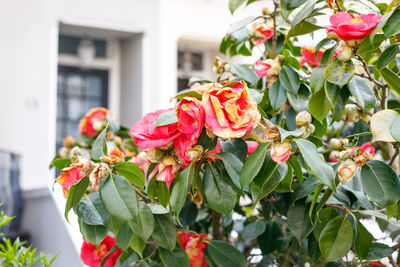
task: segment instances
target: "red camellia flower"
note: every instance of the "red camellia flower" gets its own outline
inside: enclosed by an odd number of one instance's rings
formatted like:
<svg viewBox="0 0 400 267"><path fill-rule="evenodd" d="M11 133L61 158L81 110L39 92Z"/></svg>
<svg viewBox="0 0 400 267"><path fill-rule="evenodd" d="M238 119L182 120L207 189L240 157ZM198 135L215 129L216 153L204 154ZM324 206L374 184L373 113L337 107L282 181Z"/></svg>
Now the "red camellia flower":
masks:
<svg viewBox="0 0 400 267"><path fill-rule="evenodd" d="M204 234L194 234L182 231L178 231L177 236L177 241L185 251L189 259L190 267L207 267L207 263L204 254L204 250L207 245L204 241L209 241Z"/></svg>
<svg viewBox="0 0 400 267"><path fill-rule="evenodd" d="M360 147L362 151L363 151L366 156L368 160L372 160L374 158L375 154L375 149L370 142L366 142L368 143L365 143Z"/></svg>
<svg viewBox="0 0 400 267"><path fill-rule="evenodd" d="M387 266L376 261L369 261L371 262L364 261L363 264L368 265L374 267L385 267Z"/></svg>
<svg viewBox="0 0 400 267"><path fill-rule="evenodd" d="M84 172L82 171L83 169L83 164L79 163L73 163L68 167L63 169L61 175L55 180L62 186L65 197L68 197L69 188L81 179L86 176Z"/></svg>
<svg viewBox="0 0 400 267"><path fill-rule="evenodd" d="M271 69L271 65L266 62L267 61L257 60L255 64L255 70L256 74L260 77L263 77L268 75L268 70Z"/></svg>
<svg viewBox="0 0 400 267"><path fill-rule="evenodd" d="M163 126L156 127L157 120L160 115L164 113L174 109L168 109L166 110L159 110L155 112L146 114L141 121L138 122L133 125L130 131L134 141L139 148L144 149L149 149L157 147L166 145L182 133L178 129L178 123L175 123Z"/></svg>
<svg viewBox="0 0 400 267"><path fill-rule="evenodd" d="M92 244L84 240L81 249L81 258L84 263L90 267L101 267L101 262L113 247L116 242L115 238L111 237L112 236L107 235L97 248ZM116 249L113 253L112 252L103 266L104 267L114 267L118 258L122 252L117 246Z"/></svg>
<svg viewBox="0 0 400 267"><path fill-rule="evenodd" d="M263 44L265 41L270 39L273 37L274 33L273 29L270 29L266 24L262 23L263 24L255 23L251 26L253 27L253 34L257 37L262 39L258 39L261 40Z"/></svg>
<svg viewBox="0 0 400 267"><path fill-rule="evenodd" d="M79 126L80 133L81 135L85 134L90 137L94 137L101 130L106 126L106 118L109 113L108 109L100 107L98 108L92 108L81 120Z"/></svg>
<svg viewBox="0 0 400 267"><path fill-rule="evenodd" d="M340 12L335 14L330 17L330 21L332 25L327 26L326 28L328 32L335 32L339 37L345 41L352 40L356 40L363 39L370 34L379 22L382 16L373 14L363 14L357 17L352 14L344 12Z"/></svg>
<svg viewBox="0 0 400 267"><path fill-rule="evenodd" d="M301 61L301 66L302 66L306 63L307 63L313 67L314 67L318 66L322 56L324 52L323 51L319 51L318 54L318 60L315 56L315 49L311 47L302 47L301 52L302 56Z"/></svg>
<svg viewBox="0 0 400 267"><path fill-rule="evenodd" d="M254 124L260 119L260 115L258 111L256 102L249 93L246 83L242 81L230 87L227 87L211 89L205 92L202 100L206 115L205 124L208 129L212 131L212 133L222 138L238 138L242 137L252 129Z"/></svg>

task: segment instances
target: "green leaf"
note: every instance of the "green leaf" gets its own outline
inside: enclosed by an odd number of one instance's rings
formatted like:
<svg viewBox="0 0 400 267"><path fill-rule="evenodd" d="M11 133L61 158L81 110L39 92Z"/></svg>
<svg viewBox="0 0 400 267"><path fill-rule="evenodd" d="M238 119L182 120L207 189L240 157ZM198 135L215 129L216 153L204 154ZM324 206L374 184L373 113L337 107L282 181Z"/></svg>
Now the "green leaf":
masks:
<svg viewBox="0 0 400 267"><path fill-rule="evenodd" d="M311 96L309 103L309 108L311 115L321 122L322 122L322 120L326 118L332 107L331 103L325 93L325 90L320 90Z"/></svg>
<svg viewBox="0 0 400 267"><path fill-rule="evenodd" d="M202 94L201 94L194 90L190 89L186 89L181 91L174 97L177 99L183 99L185 97L194 97L200 100L202 99Z"/></svg>
<svg viewBox="0 0 400 267"><path fill-rule="evenodd" d="M297 187L294 193L294 201L296 201L307 196L313 192L318 184L320 184L319 180L316 177L312 176L304 180L304 182L300 184L298 188ZM293 158L295 157L290 157Z"/></svg>
<svg viewBox="0 0 400 267"><path fill-rule="evenodd" d="M157 117L156 127L158 127L173 124L178 122L178 119L175 111L174 109L165 112L159 115L158 119Z"/></svg>
<svg viewBox="0 0 400 267"><path fill-rule="evenodd" d="M288 227L293 234L296 238L296 239L300 241L308 236L312 231L313 227L310 220L308 213L309 213L305 203L299 202L295 204L290 206L287 214L288 222Z"/></svg>
<svg viewBox="0 0 400 267"><path fill-rule="evenodd" d="M152 239L156 242L163 248L167 249L171 251L175 248L176 243L177 235L176 229L174 224L171 220L167 214L156 214L158 215L154 215L155 219L155 226L154 230L152 234Z"/></svg>
<svg viewBox="0 0 400 267"><path fill-rule="evenodd" d="M400 33L400 9L398 8L396 8L392 14L388 18L385 24L382 29L386 37L390 37L396 35Z"/></svg>
<svg viewBox="0 0 400 267"><path fill-rule="evenodd" d="M334 106L337 99L339 95L340 89L337 85L334 84L327 81L326 80L324 85L325 93L325 94L329 101L332 107Z"/></svg>
<svg viewBox="0 0 400 267"><path fill-rule="evenodd" d="M392 90L394 90L399 96L400 94L400 77L395 73L391 70L386 67L381 70L380 69L380 74L381 74L384 80L385 80Z"/></svg>
<svg viewBox="0 0 400 267"><path fill-rule="evenodd" d="M337 98L336 97L336 101L333 105L333 111L332 120L334 121L338 121L342 120L344 108L348 99L350 95L350 93L346 85L339 91L340 92Z"/></svg>
<svg viewBox="0 0 400 267"><path fill-rule="evenodd" d="M287 92L287 96L290 104L294 111L299 112L306 110L308 110L308 105L311 94L310 90L306 84L301 84L300 88L297 94L298 95Z"/></svg>
<svg viewBox="0 0 400 267"><path fill-rule="evenodd" d="M386 66L395 58L399 51L399 45L397 44L393 44L391 45L385 49L379 57L376 63L378 70L381 70Z"/></svg>
<svg viewBox="0 0 400 267"><path fill-rule="evenodd" d="M326 68L324 73L326 80L337 85L341 88L350 81L350 80L353 76L355 69L355 67L351 60L347 61L341 61L337 59L333 59Z"/></svg>
<svg viewBox="0 0 400 267"><path fill-rule="evenodd" d="M82 221L87 224L92 225L107 225L108 221L109 214L105 209L101 200L100 195L97 191L88 195L87 198L82 199L77 206L76 211L77 209L77 214Z"/></svg>
<svg viewBox="0 0 400 267"><path fill-rule="evenodd" d="M337 260L347 255L352 245L353 239L353 227L347 216L340 216L330 220L321 233L319 238L319 242L321 253L325 257L327 261L332 261Z"/></svg>
<svg viewBox="0 0 400 267"><path fill-rule="evenodd" d="M139 237L136 235L134 233L130 241L129 246L132 250L138 254L142 259L143 257L143 250L145 249L147 242L143 240ZM132 266L130 262L128 266Z"/></svg>
<svg viewBox="0 0 400 267"><path fill-rule="evenodd" d="M75 210L78 204L82 198L84 194L85 194L90 182L89 177L86 176L80 180L75 184L70 187L70 189L66 203L64 214L65 219L69 222L68 215L68 214L72 207Z"/></svg>
<svg viewBox="0 0 400 267"><path fill-rule="evenodd" d="M307 21L303 21L294 26L292 30L291 28L286 36L286 40L287 39L294 36L298 36L310 33L323 28L323 27L313 24Z"/></svg>
<svg viewBox="0 0 400 267"><path fill-rule="evenodd" d="M313 197L309 211L309 215L311 220L313 219L313 211L316 204L319 196L324 186L323 184L319 184L315 189Z"/></svg>
<svg viewBox="0 0 400 267"><path fill-rule="evenodd" d="M216 136L212 139L207 135L205 127L204 127L197 141L196 145L200 145L205 149L211 150L215 148L218 140L218 137Z"/></svg>
<svg viewBox="0 0 400 267"><path fill-rule="evenodd" d="M373 239L373 237L365 227L357 220L356 221L356 236L354 242L354 246L356 254L360 259L364 259L367 257L369 249L372 243Z"/></svg>
<svg viewBox="0 0 400 267"><path fill-rule="evenodd" d="M243 167L243 163L236 156L231 153L227 152L222 152L217 155L221 158L224 165L235 186L240 187L239 181L240 173Z"/></svg>
<svg viewBox="0 0 400 267"><path fill-rule="evenodd" d="M325 80L324 71L325 71L325 67L321 67L321 66L314 69L311 74L310 83L310 87L312 92L315 93L319 91L319 90L323 88Z"/></svg>
<svg viewBox="0 0 400 267"><path fill-rule="evenodd" d="M246 260L243 254L233 246L226 242L218 240L213 240L207 244L207 251L213 262L219 267L246 267Z"/></svg>
<svg viewBox="0 0 400 267"><path fill-rule="evenodd" d="M267 176L262 185L256 185L256 183L253 183L251 189L253 199L257 199L256 200L253 204L255 205L257 201L258 201L266 196L272 192L279 184L281 182L285 179L288 173L288 167L286 163L281 163L283 164L278 164L274 165L277 166L271 170L268 170L269 175ZM254 187L258 187L258 193L256 188ZM270 163L273 160L269 160ZM256 179L253 181L256 181L257 177Z"/></svg>
<svg viewBox="0 0 400 267"><path fill-rule="evenodd" d="M334 172L332 168L325 162L318 152L316 146L308 140L302 139L296 139L295 141L297 144L304 159L306 163L310 168L311 170L319 180L330 188L336 191L336 187L334 181Z"/></svg>
<svg viewBox="0 0 400 267"><path fill-rule="evenodd" d="M260 79L256 74L253 68L250 68L248 65L244 64L232 64L231 67L232 72L238 76L242 79L249 82L251 85L255 86L259 80Z"/></svg>
<svg viewBox="0 0 400 267"><path fill-rule="evenodd" d="M246 225L243 230L241 234L244 239L247 240L251 240L256 238L262 234L265 230L266 226L266 223L263 221L258 220L256 221Z"/></svg>
<svg viewBox="0 0 400 267"><path fill-rule="evenodd" d="M294 26L298 23L302 21L310 15L311 15L314 10L315 5L317 2L317 0L309 0L311 1L307 1L306 3L300 10L297 14L292 21L291 25Z"/></svg>
<svg viewBox="0 0 400 267"><path fill-rule="evenodd" d="M248 147L246 142L242 139L240 138L236 138L236 139L225 141L220 141L221 146L223 150L223 151L231 153L237 157L239 159L243 161L244 160L247 158L248 151Z"/></svg>
<svg viewBox="0 0 400 267"><path fill-rule="evenodd" d="M72 159L66 158L55 158L52 162L50 166L53 166L59 170L61 170L67 167L72 163L71 160Z"/></svg>
<svg viewBox="0 0 400 267"><path fill-rule="evenodd" d="M296 176L300 183L300 184L303 183L304 178L303 175L301 166L299 161L297 157L295 156L293 156L289 158L287 162L292 168L294 172L295 176Z"/></svg>
<svg viewBox="0 0 400 267"><path fill-rule="evenodd" d="M370 119L370 126L373 137L372 142L378 141L387 142L394 142L396 141L391 134L391 129L392 125L397 118L399 117L399 113L394 110L388 109L384 109L386 110L381 110L375 113Z"/></svg>
<svg viewBox="0 0 400 267"><path fill-rule="evenodd" d="M98 247L108 233L107 227L106 227L102 225L90 225L86 224L82 221L81 220L80 225L81 232L86 241L87 241Z"/></svg>
<svg viewBox="0 0 400 267"><path fill-rule="evenodd" d="M252 152L246 160L243 166L243 168L240 174L240 179L239 179L241 187L242 188L243 188L247 187L256 176L260 170L262 166L263 165L259 162L263 162L266 154L267 149L269 145L268 143L261 143L256 149L256 150Z"/></svg>
<svg viewBox="0 0 400 267"><path fill-rule="evenodd" d="M160 258L165 267L178 267L176 266L183 267L189 267L189 261L188 257L186 253L180 245L178 243L178 246L177 244L172 252L168 250L161 248L160 247L159 252Z"/></svg>
<svg viewBox="0 0 400 267"><path fill-rule="evenodd" d="M396 140L400 142L400 116L396 118L393 122L390 129L391 134Z"/></svg>
<svg viewBox="0 0 400 267"><path fill-rule="evenodd" d="M291 68L287 66L283 66L280 71L279 75L280 85L288 92L296 95L300 87L300 82L298 74Z"/></svg>
<svg viewBox="0 0 400 267"><path fill-rule="evenodd" d="M148 205L140 201L139 204L139 210L138 215L131 220L129 221L129 225L135 235L136 235L146 242L153 232L155 223L154 218L152 211Z"/></svg>
<svg viewBox="0 0 400 267"><path fill-rule="evenodd" d="M233 15L233 14L240 6L246 2L246 0L229 0L229 4L228 2L229 9L232 15Z"/></svg>
<svg viewBox="0 0 400 267"><path fill-rule="evenodd" d="M338 215L337 211L333 207L329 207L327 208L323 208L317 215L317 217L315 221L314 219L315 226L313 232L313 234L318 241L322 231L325 227L328 222L332 219L337 217Z"/></svg>
<svg viewBox="0 0 400 267"><path fill-rule="evenodd" d="M370 161L361 168L361 181L363 189L367 196L373 200L378 204L383 207L396 203L400 198L400 184L399 179L395 171L389 166L383 162L377 160Z"/></svg>
<svg viewBox="0 0 400 267"><path fill-rule="evenodd" d="M260 103L262 99L262 95L258 90L249 88L248 90L250 95L256 102L258 104Z"/></svg>
<svg viewBox="0 0 400 267"><path fill-rule="evenodd" d="M144 187L145 183L145 178L143 172L135 163L129 162L123 162L119 164L114 166L113 165L113 169L117 171L120 175L124 177L130 182L135 185L140 187Z"/></svg>
<svg viewBox="0 0 400 267"><path fill-rule="evenodd" d="M376 105L376 98L373 90L369 86L367 82L363 79L361 77L355 76L349 81L348 86L348 88L353 96L355 97L360 104L364 110L373 109Z"/></svg>
<svg viewBox="0 0 400 267"><path fill-rule="evenodd" d="M131 220L138 215L138 201L136 193L133 187L128 180L121 176L110 173L103 184L101 185L100 192L101 198L103 202L105 207L109 213L119 218L127 220Z"/></svg>
<svg viewBox="0 0 400 267"><path fill-rule="evenodd" d="M176 182L172 190L170 202L170 204L172 208L178 216L183 207L186 200L187 193L188 189L189 180L193 177L194 177L195 167L196 166L194 160L188 167L181 172L179 174L176 180Z"/></svg>
<svg viewBox="0 0 400 267"><path fill-rule="evenodd" d="M125 221L122 225L118 231L116 238L116 245L122 250L126 250L128 247L131 240L133 236L133 233L128 223L128 221Z"/></svg>
<svg viewBox="0 0 400 267"><path fill-rule="evenodd" d="M289 137L299 137L304 133L305 129L304 127L298 128L297 129L292 131L288 131L278 126L279 132L280 130L281 142L283 142L285 140Z"/></svg>
<svg viewBox="0 0 400 267"><path fill-rule="evenodd" d="M272 84L272 85L268 92L270 103L274 111L275 111L279 110L282 105L287 101L287 98L285 90L280 84L279 80Z"/></svg>
<svg viewBox="0 0 400 267"><path fill-rule="evenodd" d="M366 260L378 260L386 257L394 253L395 252L394 249L393 249L385 244L381 243L374 242L370 247L367 255Z"/></svg>
<svg viewBox="0 0 400 267"><path fill-rule="evenodd" d="M382 16L378 24L371 33L370 32L369 39L372 41L374 41L375 37L376 34L384 27L388 20L391 16L398 8L396 8Z"/></svg>
<svg viewBox="0 0 400 267"><path fill-rule="evenodd" d="M170 192L167 184L165 182L160 181L156 183L156 194L161 205L162 205L165 207L167 206L170 200Z"/></svg>
<svg viewBox="0 0 400 267"><path fill-rule="evenodd" d="M228 214L232 211L236 204L237 198L236 194L229 183L221 178L218 172L212 165L208 165L205 170L204 177L204 184L205 196L208 203L211 207L218 212L225 214Z"/></svg>
<svg viewBox="0 0 400 267"><path fill-rule="evenodd" d="M289 243L292 238L292 235L287 235L288 239L286 240L279 239L281 235L280 230L280 228L276 220L270 220L272 221L267 221L266 224L265 230L257 239L260 248L263 254L267 254L272 253L276 248L279 252L279 250L278 246L280 245L284 246L286 242L284 241L289 241Z"/></svg>
<svg viewBox="0 0 400 267"><path fill-rule="evenodd" d="M108 123L107 125L101 132L97 137L94 142L92 146L91 154L91 158L95 161L99 161L102 156L106 156L107 154L107 149L106 136L108 127Z"/></svg>

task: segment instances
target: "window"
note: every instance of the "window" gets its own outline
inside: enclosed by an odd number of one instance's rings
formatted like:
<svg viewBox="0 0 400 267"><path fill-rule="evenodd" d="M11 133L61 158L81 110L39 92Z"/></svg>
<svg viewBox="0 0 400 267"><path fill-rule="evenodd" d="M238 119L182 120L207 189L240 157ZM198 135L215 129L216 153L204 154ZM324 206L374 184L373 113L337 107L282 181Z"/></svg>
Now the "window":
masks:
<svg viewBox="0 0 400 267"><path fill-rule="evenodd" d="M190 77L194 76L198 77L200 76L204 76L204 54L203 52L183 50L182 49L178 51L178 91L185 90L188 86L188 82Z"/></svg>
<svg viewBox="0 0 400 267"><path fill-rule="evenodd" d="M96 107L107 107L108 83L108 71L100 70L83 70L79 68L62 66L59 66L57 96L57 134L56 138L57 146L57 151L62 145L63 136L70 135L76 137L80 136L78 128L80 119L87 113L89 109Z"/></svg>

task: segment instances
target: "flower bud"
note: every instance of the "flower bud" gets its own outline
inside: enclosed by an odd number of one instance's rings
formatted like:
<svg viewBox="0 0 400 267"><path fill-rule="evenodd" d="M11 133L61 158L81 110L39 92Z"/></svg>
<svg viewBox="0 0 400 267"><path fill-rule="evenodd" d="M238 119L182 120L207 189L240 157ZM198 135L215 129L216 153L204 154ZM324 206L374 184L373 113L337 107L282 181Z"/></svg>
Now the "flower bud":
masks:
<svg viewBox="0 0 400 267"><path fill-rule="evenodd" d="M161 149L155 148L153 148L146 151L147 157L150 162L156 163L160 162L163 157L165 153L160 150Z"/></svg>
<svg viewBox="0 0 400 267"><path fill-rule="evenodd" d="M332 138L329 142L329 144L331 148L331 149L336 150L340 150L342 147L342 142L337 138Z"/></svg>
<svg viewBox="0 0 400 267"><path fill-rule="evenodd" d="M114 140L114 144L117 146L121 146L123 141L122 142L122 138L118 136L116 136Z"/></svg>
<svg viewBox="0 0 400 267"><path fill-rule="evenodd" d="M190 161L198 161L201 157L204 151L203 147L200 145L195 145L186 151L186 155L192 160Z"/></svg>
<svg viewBox="0 0 400 267"><path fill-rule="evenodd" d="M363 154L365 153L362 153L354 157L354 161L357 166L362 167L364 164L365 166L366 160L367 160L365 155Z"/></svg>
<svg viewBox="0 0 400 267"><path fill-rule="evenodd" d="M110 157L108 156L101 156L100 159L101 162L107 164L111 164L111 160L112 161Z"/></svg>
<svg viewBox="0 0 400 267"><path fill-rule="evenodd" d="M310 125L306 128L308 128L310 132L310 134L313 134L315 130L315 126L313 124L309 124Z"/></svg>
<svg viewBox="0 0 400 267"><path fill-rule="evenodd" d="M342 146L348 146L349 144L349 139L345 138L344 138L340 140L342 144Z"/></svg>
<svg viewBox="0 0 400 267"><path fill-rule="evenodd" d="M110 169L108 165L109 164L101 163L95 163L92 171L89 176L90 183L92 192L98 192L99 190L100 181L107 176Z"/></svg>
<svg viewBox="0 0 400 267"><path fill-rule="evenodd" d="M80 148L76 146L71 149L70 154L72 162L78 162L80 157L83 155L83 154L80 149Z"/></svg>
<svg viewBox="0 0 400 267"><path fill-rule="evenodd" d="M327 38L334 40L338 40L341 38L333 31L329 32L327 32Z"/></svg>
<svg viewBox="0 0 400 267"><path fill-rule="evenodd" d="M309 112L305 111L302 111L296 115L296 124L298 127L307 126L311 123L312 119L312 118Z"/></svg>
<svg viewBox="0 0 400 267"><path fill-rule="evenodd" d="M337 49L335 51L335 55L339 60L344 61L349 61L353 56L353 52L352 48L345 43L341 43Z"/></svg>
<svg viewBox="0 0 400 267"><path fill-rule="evenodd" d="M346 41L346 44L351 47L354 48L352 47L357 47L361 44L362 40L360 39L353 39L355 40L350 40Z"/></svg>
<svg viewBox="0 0 400 267"><path fill-rule="evenodd" d="M194 190L193 194L191 194L191 201L195 203L195 204L199 204L199 205L203 203L203 197L199 189L196 187Z"/></svg>
<svg viewBox="0 0 400 267"><path fill-rule="evenodd" d="M265 7L262 9L262 13L264 16L269 14L270 12L268 8L269 7Z"/></svg>
<svg viewBox="0 0 400 267"><path fill-rule="evenodd" d="M278 141L275 141L271 146L271 158L274 162L281 163L282 163L289 159L291 152L291 145L290 141L285 141L282 143Z"/></svg>
<svg viewBox="0 0 400 267"><path fill-rule="evenodd" d="M249 135L252 138L262 143L269 142L276 140L280 135L280 133L278 127L268 120L264 118L260 118L262 119L258 122L256 124L251 131Z"/></svg>
<svg viewBox="0 0 400 267"><path fill-rule="evenodd" d="M69 148L73 147L73 146L75 143L75 138L70 135L65 137L64 136L63 142L63 146Z"/></svg>
<svg viewBox="0 0 400 267"><path fill-rule="evenodd" d="M230 72L231 68L229 64L225 64L224 67L224 72Z"/></svg>
<svg viewBox="0 0 400 267"><path fill-rule="evenodd" d="M168 156L163 157L162 162L165 166L171 166L169 165L175 166L177 165L177 161L175 157L170 155L166 155Z"/></svg>
<svg viewBox="0 0 400 267"><path fill-rule="evenodd" d="M268 71L268 76L278 76L280 72L281 66L280 62L277 60L266 60L269 62L267 62L271 67Z"/></svg>
<svg viewBox="0 0 400 267"><path fill-rule="evenodd" d="M300 136L300 137L305 139L309 137L312 133L311 130L313 130L309 127L304 127L305 129L304 133Z"/></svg>
<svg viewBox="0 0 400 267"><path fill-rule="evenodd" d="M95 131L99 131L103 129L105 125L105 122L102 120L96 120L93 124L93 128Z"/></svg>
<svg viewBox="0 0 400 267"><path fill-rule="evenodd" d="M342 151L340 151L338 155L339 159L342 160L350 159L351 157L350 152L346 150Z"/></svg>
<svg viewBox="0 0 400 267"><path fill-rule="evenodd" d="M360 112L355 104L348 104L346 105L345 106L346 116L346 120L350 121L351 122L357 122L359 120L360 116Z"/></svg>
<svg viewBox="0 0 400 267"><path fill-rule="evenodd" d="M330 152L329 157L329 162L339 162L339 154L340 152L336 150L334 150Z"/></svg>
<svg viewBox="0 0 400 267"><path fill-rule="evenodd" d="M348 182L353 178L356 173L357 169L357 166L353 160L349 159L346 160L346 161L339 166L338 171L339 180L342 182Z"/></svg>

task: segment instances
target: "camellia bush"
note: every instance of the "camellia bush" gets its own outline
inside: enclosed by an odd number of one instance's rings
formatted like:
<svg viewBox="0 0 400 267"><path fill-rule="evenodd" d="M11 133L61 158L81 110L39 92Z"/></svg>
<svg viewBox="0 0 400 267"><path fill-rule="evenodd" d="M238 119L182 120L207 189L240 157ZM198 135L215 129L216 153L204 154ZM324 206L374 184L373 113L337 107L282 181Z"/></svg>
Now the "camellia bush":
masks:
<svg viewBox="0 0 400 267"><path fill-rule="evenodd" d="M62 172L57 179L66 197L65 218L72 209L76 213L84 240L81 255L83 262L90 266L162 266L386 266L379 262L384 259L393 266L400 266L398 235L400 212L399 148L400 134L400 60L399 56L400 10L398 1L376 4L371 1L274 0L272 9L264 9L253 17L246 18L233 25L221 42L220 51L228 57L243 55L253 64L232 64L217 57L214 66L218 81L191 80L188 89L178 93L170 108L149 113L130 128L119 125L106 108L93 109L80 121L80 139L68 137L52 164ZM389 246L376 239L365 226L368 220L377 222L382 231L387 231L393 245ZM303 47L298 36L307 35L312 39L321 28L327 35L313 47ZM239 7L251 4L255 0L230 0L229 9L233 14ZM320 26L321 16L329 17L329 26Z"/></svg>

